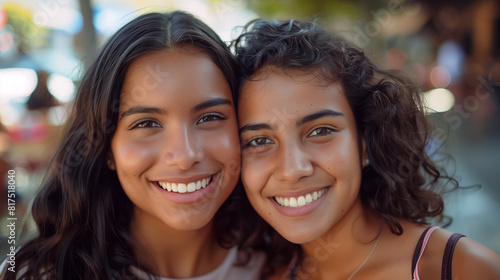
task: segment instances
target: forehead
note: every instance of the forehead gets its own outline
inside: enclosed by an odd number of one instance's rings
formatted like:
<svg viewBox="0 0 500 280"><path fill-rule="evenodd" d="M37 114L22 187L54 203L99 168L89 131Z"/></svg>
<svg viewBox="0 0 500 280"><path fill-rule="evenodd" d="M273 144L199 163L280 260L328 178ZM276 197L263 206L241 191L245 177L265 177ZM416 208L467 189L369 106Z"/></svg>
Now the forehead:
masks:
<svg viewBox="0 0 500 280"><path fill-rule="evenodd" d="M239 112L243 118L250 115L254 116L266 113L278 114L283 113L289 114L294 113L301 115L319 109L334 109L345 112L350 110L347 100L339 83L327 81L320 75L316 72L312 71L296 70L283 70L273 67L266 67L261 70L252 78L244 82L241 92L238 106Z"/></svg>
<svg viewBox="0 0 500 280"><path fill-rule="evenodd" d="M151 53L140 57L133 61L127 70L125 77L120 99L124 102L137 95L147 95L153 91L180 90L186 91L186 93L199 91L203 89L207 91L220 92L221 87L225 89L229 87L227 80L221 70L204 51L198 48L190 46L183 46L167 50L163 50Z"/></svg>

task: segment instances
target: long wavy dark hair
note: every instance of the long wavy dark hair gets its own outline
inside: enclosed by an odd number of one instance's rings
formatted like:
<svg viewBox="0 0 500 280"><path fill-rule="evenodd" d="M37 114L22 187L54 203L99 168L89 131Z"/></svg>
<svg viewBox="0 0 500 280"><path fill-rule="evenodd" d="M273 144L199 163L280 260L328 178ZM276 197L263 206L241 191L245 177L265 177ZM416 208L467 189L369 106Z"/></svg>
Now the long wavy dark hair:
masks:
<svg viewBox="0 0 500 280"><path fill-rule="evenodd" d="M22 245L16 255L16 273L6 272L5 279L136 279L129 267L135 266L148 271L135 257L130 245L129 224L134 206L123 191L116 174L107 167L106 160L110 152L110 143L117 123L120 94L128 66L137 58L153 52L188 45L194 46L205 52L222 71L232 91L234 97L238 90L239 72L235 59L228 46L206 24L187 13L176 11L169 13L151 13L140 16L127 24L114 34L103 47L95 61L84 75L75 99L73 109L60 145L52 162L43 184L32 205L32 214L38 228L38 236ZM239 242L236 233L239 218L234 208L236 192L242 188L238 186L214 217L216 235L221 246L232 246Z"/></svg>
<svg viewBox="0 0 500 280"><path fill-rule="evenodd" d="M424 106L419 88L412 80L403 73L393 70L381 70L361 50L338 35L324 30L315 22L254 20L246 25L242 34L234 41L232 46L242 69L242 81L257 78L257 72L264 67L273 66L284 70L297 69L311 71L327 81L340 83L352 110L357 128L360 145L362 136L366 144L366 149L370 164L363 169L360 196L363 204L377 213L386 223L394 234L402 235L403 229L398 220L402 219L421 224L428 224L432 218L442 221L444 204L441 195L442 191L458 187L457 181L449 176L435 164L426 150L430 135L431 127L424 113ZM278 255L284 258L272 258L276 261L287 262L291 254L297 247L287 243L269 226L260 226L272 244L267 246L269 255ZM249 229L245 232L258 244L265 244L266 240L259 239L258 235ZM255 213L248 209L256 223L261 223Z"/></svg>

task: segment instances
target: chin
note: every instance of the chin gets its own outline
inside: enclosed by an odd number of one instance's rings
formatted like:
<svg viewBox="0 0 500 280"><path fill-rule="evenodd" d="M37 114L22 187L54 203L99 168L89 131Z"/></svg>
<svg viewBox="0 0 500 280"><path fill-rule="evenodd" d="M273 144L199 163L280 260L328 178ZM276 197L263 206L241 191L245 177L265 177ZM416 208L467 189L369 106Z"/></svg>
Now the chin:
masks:
<svg viewBox="0 0 500 280"><path fill-rule="evenodd" d="M300 230L289 228L291 229L281 229L281 231L276 230L284 237L284 238L293 243L298 244L304 244L315 241L316 240L321 237L321 234L313 232L312 233L310 229Z"/></svg>
<svg viewBox="0 0 500 280"><path fill-rule="evenodd" d="M202 216L194 214L187 214L183 216L185 217L174 222L168 223L173 228L177 230L187 231L200 229L210 224L213 219L213 215L209 216L205 216L205 215Z"/></svg>
<svg viewBox="0 0 500 280"><path fill-rule="evenodd" d="M286 237L285 238L292 243L297 244L304 244L312 242L318 239L320 237L316 236L313 237L309 236L296 236L295 235Z"/></svg>

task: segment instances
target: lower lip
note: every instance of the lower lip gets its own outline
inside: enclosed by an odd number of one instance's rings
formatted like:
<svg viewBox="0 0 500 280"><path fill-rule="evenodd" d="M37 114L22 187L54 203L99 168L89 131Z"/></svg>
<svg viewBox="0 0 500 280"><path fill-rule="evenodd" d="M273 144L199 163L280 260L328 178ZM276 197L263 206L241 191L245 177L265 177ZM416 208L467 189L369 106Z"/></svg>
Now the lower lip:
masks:
<svg viewBox="0 0 500 280"><path fill-rule="evenodd" d="M159 187L156 183L152 183L162 196L175 203L182 204L188 204L197 202L201 201L205 199L213 199L214 193L217 189L216 187L216 183L219 178L220 173L215 173L217 174L212 175L212 179L209 185L204 188L202 188L193 192L180 193L176 192L170 192Z"/></svg>
<svg viewBox="0 0 500 280"><path fill-rule="evenodd" d="M324 199L328 193L329 189L329 186L321 197L307 205L300 207L286 207L282 206L275 201L274 197L269 198L278 211L283 215L291 217L295 217L307 215L317 209Z"/></svg>

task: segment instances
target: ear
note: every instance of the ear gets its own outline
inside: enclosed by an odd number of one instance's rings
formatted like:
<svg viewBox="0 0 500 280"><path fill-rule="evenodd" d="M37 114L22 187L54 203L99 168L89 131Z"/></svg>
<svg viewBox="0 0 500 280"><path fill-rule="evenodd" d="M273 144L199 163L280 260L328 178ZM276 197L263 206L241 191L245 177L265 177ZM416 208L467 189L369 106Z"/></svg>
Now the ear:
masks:
<svg viewBox="0 0 500 280"><path fill-rule="evenodd" d="M111 153L107 156L106 163L109 169L113 170L117 170L116 169L114 158L112 154Z"/></svg>

